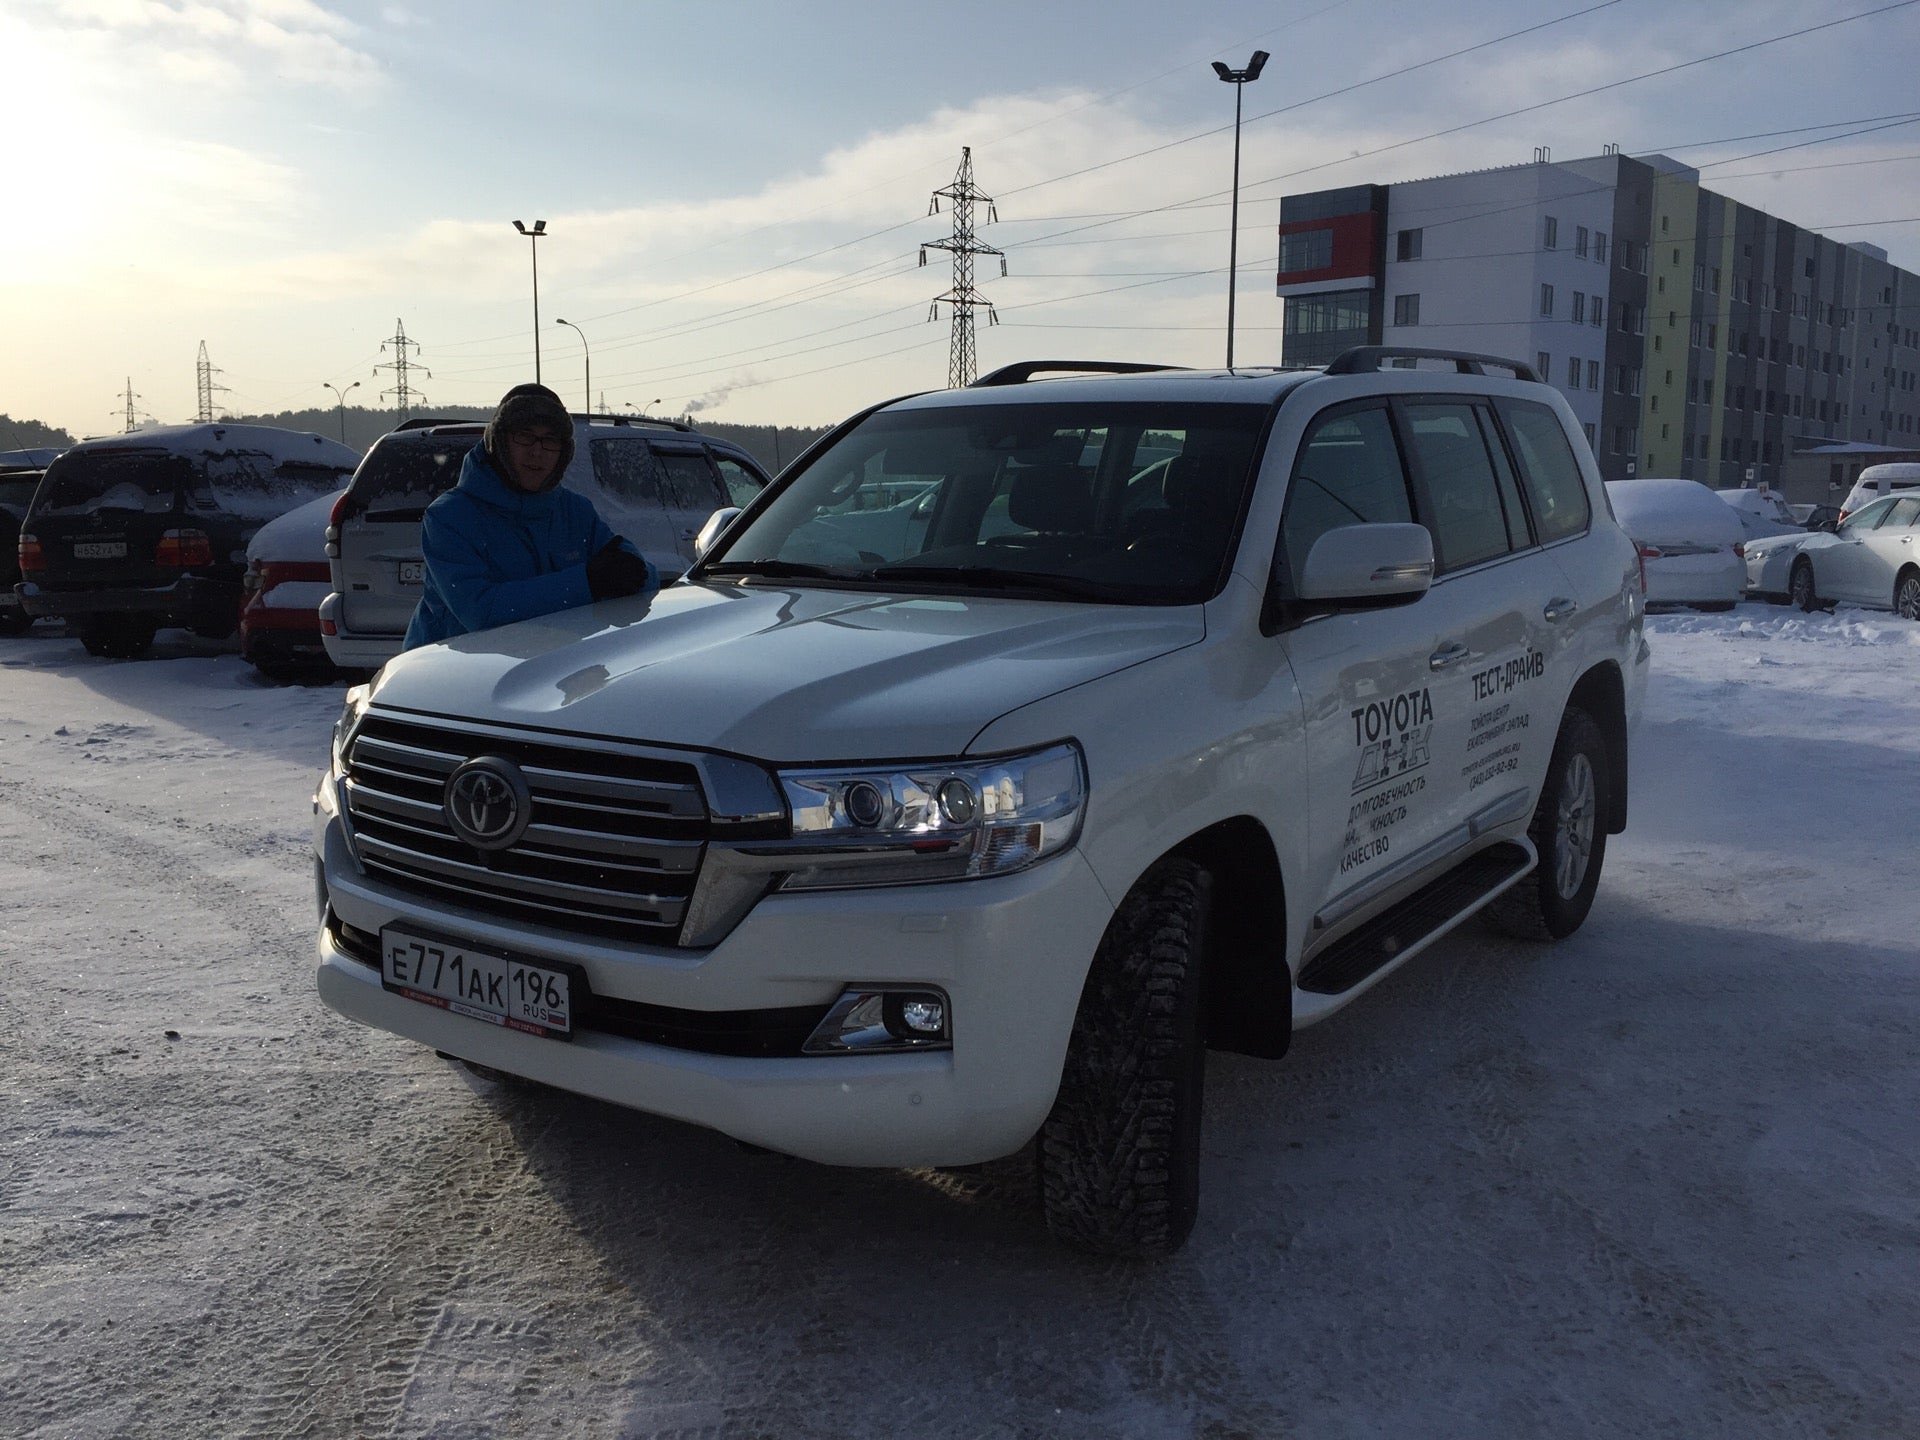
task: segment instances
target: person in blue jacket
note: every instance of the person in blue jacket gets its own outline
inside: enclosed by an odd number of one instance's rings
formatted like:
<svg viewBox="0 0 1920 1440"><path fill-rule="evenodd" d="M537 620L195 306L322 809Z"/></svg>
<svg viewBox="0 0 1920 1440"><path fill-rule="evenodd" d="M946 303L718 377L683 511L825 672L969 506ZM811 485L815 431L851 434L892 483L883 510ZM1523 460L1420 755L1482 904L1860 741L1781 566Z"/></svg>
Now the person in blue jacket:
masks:
<svg viewBox="0 0 1920 1440"><path fill-rule="evenodd" d="M468 453L457 484L427 507L423 525L424 593L408 625L403 650L605 599L656 591L660 576L631 543L611 531L585 495L559 487L575 449L573 420L556 394L542 385L522 384L507 392L479 444Z"/></svg>

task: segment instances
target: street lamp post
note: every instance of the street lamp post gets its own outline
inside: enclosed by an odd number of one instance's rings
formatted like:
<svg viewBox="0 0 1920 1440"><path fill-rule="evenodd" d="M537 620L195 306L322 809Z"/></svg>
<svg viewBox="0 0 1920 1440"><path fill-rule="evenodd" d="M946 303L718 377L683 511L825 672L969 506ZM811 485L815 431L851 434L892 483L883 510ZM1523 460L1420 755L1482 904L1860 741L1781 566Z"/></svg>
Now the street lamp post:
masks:
<svg viewBox="0 0 1920 1440"><path fill-rule="evenodd" d="M355 388L359 388L361 382L354 381L344 391L335 386L330 382L322 382L324 388L332 390L336 396L341 442L345 443L346 436L344 414L345 394Z"/></svg>
<svg viewBox="0 0 1920 1440"><path fill-rule="evenodd" d="M555 324L574 329L582 340L585 371L584 393L586 398L582 413L592 413L591 391L590 349L583 331L576 325L563 319L557 319Z"/></svg>
<svg viewBox="0 0 1920 1440"><path fill-rule="evenodd" d="M530 229L517 219L513 223L518 232L529 239L532 256L533 309L536 374L536 383L541 381L540 338L538 295L537 240L546 234L546 221L537 219Z"/></svg>
<svg viewBox="0 0 1920 1440"><path fill-rule="evenodd" d="M1240 139L1242 90L1245 84L1257 79L1269 57L1268 52L1255 51L1244 69L1233 70L1221 62L1213 61L1213 68L1219 79L1235 86L1236 102L1229 277L1229 298L1226 365L1230 371L1234 363L1235 304L1237 284L1238 197L1240 165Z"/></svg>

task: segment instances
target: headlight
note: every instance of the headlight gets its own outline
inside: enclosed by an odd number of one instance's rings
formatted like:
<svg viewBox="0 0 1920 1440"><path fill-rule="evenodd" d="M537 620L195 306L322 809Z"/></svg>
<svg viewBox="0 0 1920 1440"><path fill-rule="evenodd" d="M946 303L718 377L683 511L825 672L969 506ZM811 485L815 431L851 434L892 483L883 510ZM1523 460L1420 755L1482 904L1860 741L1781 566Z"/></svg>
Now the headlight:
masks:
<svg viewBox="0 0 1920 1440"><path fill-rule="evenodd" d="M333 728L331 756L332 773L337 775L343 772L347 749L370 703L370 685L362 684L351 688L346 692L344 707Z"/></svg>
<svg viewBox="0 0 1920 1440"><path fill-rule="evenodd" d="M1077 745L1065 742L1034 752L982 760L938 762L869 769L831 768L780 771L779 777L792 817L794 865L782 886L788 890L825 889L971 878L1016 872L1074 843L1083 816L1086 793L1085 765Z"/></svg>

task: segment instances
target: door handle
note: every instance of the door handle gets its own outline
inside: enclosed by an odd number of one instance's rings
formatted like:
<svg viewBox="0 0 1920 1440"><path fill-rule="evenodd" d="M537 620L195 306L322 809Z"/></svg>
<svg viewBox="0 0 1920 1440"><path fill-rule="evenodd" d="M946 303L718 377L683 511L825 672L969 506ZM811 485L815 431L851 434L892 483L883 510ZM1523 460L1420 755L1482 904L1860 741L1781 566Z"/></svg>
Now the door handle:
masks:
<svg viewBox="0 0 1920 1440"><path fill-rule="evenodd" d="M1438 672L1469 658L1472 653L1466 645L1458 642L1449 642L1432 653L1429 657L1429 666L1431 671Z"/></svg>
<svg viewBox="0 0 1920 1440"><path fill-rule="evenodd" d="M1558 597L1548 602L1543 612L1545 620L1551 623L1557 623L1574 615L1579 608L1576 601L1562 597Z"/></svg>

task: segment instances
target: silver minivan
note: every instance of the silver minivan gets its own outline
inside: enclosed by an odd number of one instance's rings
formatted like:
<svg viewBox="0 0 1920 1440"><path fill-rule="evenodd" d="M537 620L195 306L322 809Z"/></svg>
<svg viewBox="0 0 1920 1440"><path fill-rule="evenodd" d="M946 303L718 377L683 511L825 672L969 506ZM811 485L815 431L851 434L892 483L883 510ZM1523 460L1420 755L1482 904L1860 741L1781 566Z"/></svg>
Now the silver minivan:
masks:
<svg viewBox="0 0 1920 1440"><path fill-rule="evenodd" d="M336 665L350 669L376 669L397 653L421 593L424 573L420 536L423 512L435 497L457 483L465 456L484 437L483 423L419 419L385 435L368 452L333 511L325 545L333 584L319 611L323 644ZM694 558L694 540L702 524L717 509L745 506L769 478L748 452L682 422L629 416L574 415L576 452L562 483L590 497L609 527L633 541L668 581L679 576Z"/></svg>

